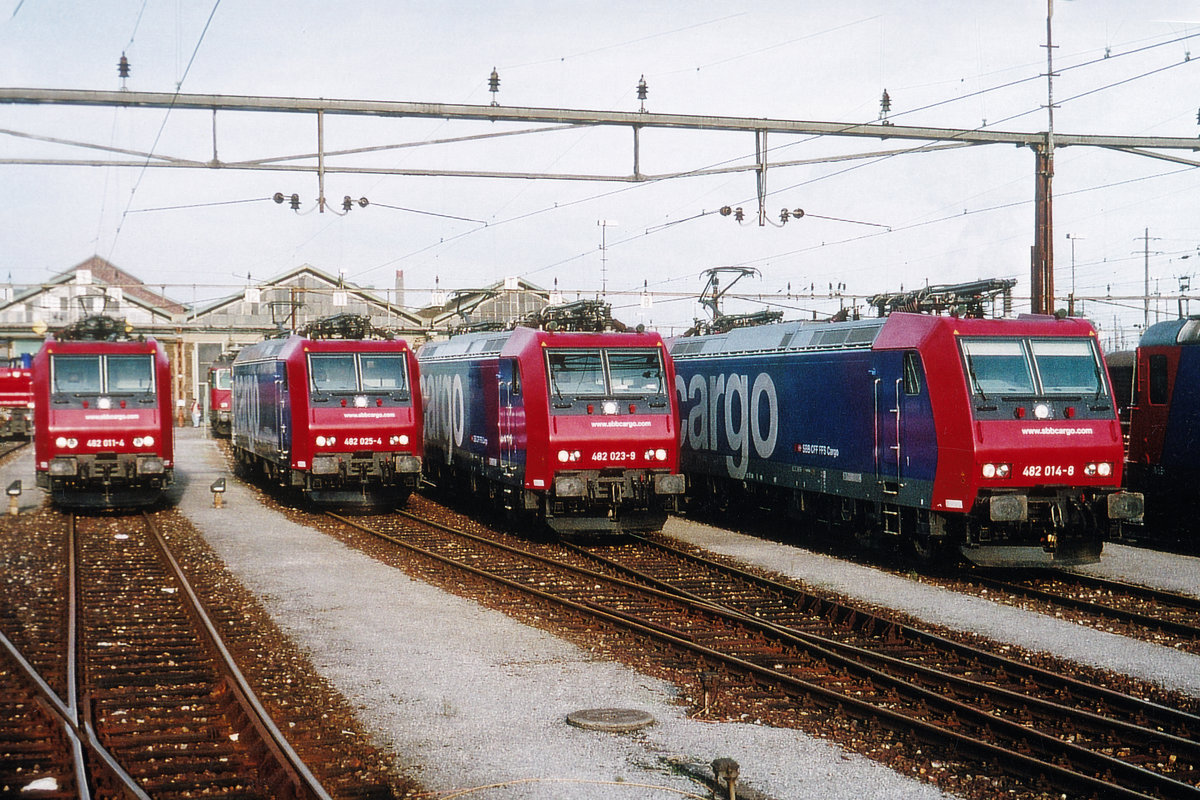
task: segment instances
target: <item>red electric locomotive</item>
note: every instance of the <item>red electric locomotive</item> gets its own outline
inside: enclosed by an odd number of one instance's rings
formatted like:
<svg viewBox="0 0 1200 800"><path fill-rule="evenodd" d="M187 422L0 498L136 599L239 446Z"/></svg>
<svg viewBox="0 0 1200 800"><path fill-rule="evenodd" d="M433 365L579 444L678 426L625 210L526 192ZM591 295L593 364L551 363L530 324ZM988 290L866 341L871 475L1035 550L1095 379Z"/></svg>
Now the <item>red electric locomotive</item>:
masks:
<svg viewBox="0 0 1200 800"><path fill-rule="evenodd" d="M610 533L659 530L686 484L678 471L678 428L672 363L659 334L613 331L607 305L587 301L543 310L536 321L546 328L517 327L512 330L464 334L425 345L419 354L425 410L426 475L441 489L467 491L515 515L536 515L558 533Z"/></svg>
<svg viewBox="0 0 1200 800"><path fill-rule="evenodd" d="M299 333L254 344L241 350L233 363L232 404L232 445L239 463L251 471L261 472L280 486L298 489L314 502L340 504L388 504L405 502L419 484L422 452L422 400L411 388L418 379L417 361L406 343L372 327L367 316L340 315L313 323Z"/></svg>
<svg viewBox="0 0 1200 800"><path fill-rule="evenodd" d="M214 437L229 438L231 429L232 403L231 398L232 376L232 363L236 353L228 352L222 354L211 364L208 370L208 413L210 429Z"/></svg>
<svg viewBox="0 0 1200 800"><path fill-rule="evenodd" d="M173 480L174 460L170 368L166 352L153 338L131 337L123 322L100 316L85 318L48 339L34 359L35 462L37 485L48 491L53 502L65 506L91 508L135 507L155 503Z"/></svg>
<svg viewBox="0 0 1200 800"><path fill-rule="evenodd" d="M685 441L680 459L698 507L741 508L752 505L822 524L821 528L874 545L901 546L923 561L949 554L988 567L1070 566L1098 561L1104 541L1143 516L1143 496L1120 490L1123 441L1094 328L1087 320L1025 315L1012 320L894 313L881 319L831 322L793 322L741 328L676 339L672 345ZM978 287L933 287L971 298Z"/></svg>
<svg viewBox="0 0 1200 800"><path fill-rule="evenodd" d="M30 434L33 403L31 362L29 355L12 359L4 366L0 366L0 438L28 438Z"/></svg>

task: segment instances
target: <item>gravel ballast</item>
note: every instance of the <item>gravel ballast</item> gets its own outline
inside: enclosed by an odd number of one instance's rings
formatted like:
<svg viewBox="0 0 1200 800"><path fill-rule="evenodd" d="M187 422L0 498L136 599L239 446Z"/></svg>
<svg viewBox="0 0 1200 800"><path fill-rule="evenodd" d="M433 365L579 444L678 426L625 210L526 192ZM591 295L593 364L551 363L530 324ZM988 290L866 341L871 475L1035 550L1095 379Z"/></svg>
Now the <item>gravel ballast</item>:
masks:
<svg viewBox="0 0 1200 800"><path fill-rule="evenodd" d="M670 518L663 532L677 539L861 601L890 608L935 625L979 635L1101 669L1122 673L1173 690L1200 697L1200 657L1170 648L1100 631L1064 620L921 583L915 579L855 564L794 546L772 542L677 518ZM1195 594L1200 577L1200 560L1120 546L1107 547L1096 574ZM1160 570L1142 565L1143 556Z"/></svg>
<svg viewBox="0 0 1200 800"><path fill-rule="evenodd" d="M181 509L238 578L351 703L379 745L392 751L409 774L430 790L443 792L495 785L463 796L477 798L710 797L708 790L671 767L678 762L706 764L721 756L739 761L743 783L774 798L930 798L950 796L799 731L689 719L674 686L593 657L588 651L409 577L261 505L257 493L230 478L223 509L214 509L208 486L218 477L230 477L218 446L194 429L179 431L176 495ZM946 627L976 633L1151 681L1200 696L1200 658L938 588L804 550L673 518L665 531L678 539L874 604L884 605ZM1096 573L1196 593L1200 561L1112 546ZM568 713L597 708L635 709L654 716L656 724L631 733L612 733L569 726ZM41 493L34 490L31 452L0 469L5 484L20 476L26 485L22 506L36 505Z"/></svg>
<svg viewBox="0 0 1200 800"><path fill-rule="evenodd" d="M622 665L598 660L576 646L418 581L262 506L253 491L230 479L223 509L213 509L208 486L227 471L216 443L183 433L178 439L179 507L243 583L256 593L280 626L306 650L314 664L358 709L363 722L424 787L437 792L505 784L466 795L473 798L557 798L710 796L707 789L671 768L674 761L707 764L717 757L731 757L740 763L742 782L772 798L948 798L937 789L797 731L689 719L674 686L636 673ZM566 723L568 713L602 707L633 708L654 715L656 724L636 732L619 734L582 729Z"/></svg>

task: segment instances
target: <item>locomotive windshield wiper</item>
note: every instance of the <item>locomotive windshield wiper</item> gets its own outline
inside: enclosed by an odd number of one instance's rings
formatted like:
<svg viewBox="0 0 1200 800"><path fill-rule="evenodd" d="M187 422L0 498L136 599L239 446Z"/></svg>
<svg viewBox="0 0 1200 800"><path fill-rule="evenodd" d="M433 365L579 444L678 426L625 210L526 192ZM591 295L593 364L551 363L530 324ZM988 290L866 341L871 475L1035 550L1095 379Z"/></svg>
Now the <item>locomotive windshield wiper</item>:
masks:
<svg viewBox="0 0 1200 800"><path fill-rule="evenodd" d="M969 354L966 359L968 372L972 385L982 399L986 401L987 397L980 384L973 365L973 359Z"/></svg>

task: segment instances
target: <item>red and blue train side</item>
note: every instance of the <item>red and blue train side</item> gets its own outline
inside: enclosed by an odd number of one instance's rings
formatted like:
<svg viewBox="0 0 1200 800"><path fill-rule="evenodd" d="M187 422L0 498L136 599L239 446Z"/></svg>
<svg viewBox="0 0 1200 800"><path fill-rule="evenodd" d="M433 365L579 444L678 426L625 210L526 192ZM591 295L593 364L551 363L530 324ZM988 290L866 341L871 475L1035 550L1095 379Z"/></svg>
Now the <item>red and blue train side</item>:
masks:
<svg viewBox="0 0 1200 800"><path fill-rule="evenodd" d="M210 430L214 437L229 438L231 430L232 408L231 390L232 386L232 364L235 353L224 353L210 365L207 372L208 414Z"/></svg>
<svg viewBox="0 0 1200 800"><path fill-rule="evenodd" d="M1172 543L1195 545L1195 515L1200 506L1197 491L1200 487L1200 467L1196 455L1200 447L1200 317L1189 317L1157 323L1146 329L1139 342L1133 371L1126 483L1130 488L1144 493L1147 499L1147 518L1142 537Z"/></svg>
<svg viewBox="0 0 1200 800"><path fill-rule="evenodd" d="M173 480L174 450L170 364L164 348L153 338L128 338L123 323L105 318L91 318L48 339L33 359L36 484L48 492L53 502L62 506L105 509L142 506L156 503Z"/></svg>
<svg viewBox="0 0 1200 800"><path fill-rule="evenodd" d="M422 453L422 407L419 392L412 390L419 378L417 360L403 339L318 338L294 334L244 347L232 365L232 445L237 461L251 472L260 472L280 486L298 489L314 502L336 504L403 504L420 483Z"/></svg>
<svg viewBox="0 0 1200 800"><path fill-rule="evenodd" d="M0 366L0 437L28 439L30 435L32 423L33 396L32 385L32 356L25 355L20 357L11 359L5 364Z"/></svg>
<svg viewBox="0 0 1200 800"><path fill-rule="evenodd" d="M614 533L659 530L685 488L679 472L676 403L670 388L675 377L661 337L651 332L551 331L520 327L508 331L464 334L424 345L420 352L422 393L425 404L425 468L428 479L440 488L468 493L518 516L536 516L560 534Z"/></svg>
<svg viewBox="0 0 1200 800"><path fill-rule="evenodd" d="M879 542L895 542L923 558L955 551L978 565L1007 567L1081 564L1096 561L1113 526L1142 517L1141 495L1120 491L1123 442L1094 329L1086 320L1031 316L1001 320L895 313L885 318L837 323L782 323L674 340L672 347L681 415L682 463L693 497L720 504L755 502Z"/></svg>

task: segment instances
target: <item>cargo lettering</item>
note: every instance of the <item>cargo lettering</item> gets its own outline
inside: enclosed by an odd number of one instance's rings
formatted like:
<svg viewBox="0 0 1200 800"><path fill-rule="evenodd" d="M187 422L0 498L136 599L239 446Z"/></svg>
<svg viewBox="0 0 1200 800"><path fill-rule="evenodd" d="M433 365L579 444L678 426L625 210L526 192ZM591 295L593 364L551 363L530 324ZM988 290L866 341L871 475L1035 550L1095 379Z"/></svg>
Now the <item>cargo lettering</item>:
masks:
<svg viewBox="0 0 1200 800"><path fill-rule="evenodd" d="M757 375L751 383L748 375L731 374L710 376L694 375L689 382L677 373L676 388L681 410L687 409L680 427L680 443L693 449L720 452L724 447L734 453L726 456L726 467L731 477L741 479L745 477L752 447L758 458L769 458L773 453L777 442L779 425L779 406L776 388L770 375L764 372Z"/></svg>
<svg viewBox="0 0 1200 800"><path fill-rule="evenodd" d="M439 374L441 375L421 375L421 381L425 415L425 428L430 439L459 447L463 445L465 426L465 405L462 379L460 375Z"/></svg>

